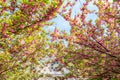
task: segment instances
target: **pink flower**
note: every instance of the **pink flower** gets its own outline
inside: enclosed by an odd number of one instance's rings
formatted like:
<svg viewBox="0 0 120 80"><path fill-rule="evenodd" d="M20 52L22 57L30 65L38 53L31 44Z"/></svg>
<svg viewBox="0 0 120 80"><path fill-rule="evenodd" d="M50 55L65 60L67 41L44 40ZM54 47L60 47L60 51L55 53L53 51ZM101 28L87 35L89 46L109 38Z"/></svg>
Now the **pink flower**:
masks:
<svg viewBox="0 0 120 80"><path fill-rule="evenodd" d="M3 2L6 2L6 0L3 0Z"/></svg>
<svg viewBox="0 0 120 80"><path fill-rule="evenodd" d="M40 78L37 80L42 80Z"/></svg>
<svg viewBox="0 0 120 80"><path fill-rule="evenodd" d="M101 24L105 24L105 20L104 22L102 19Z"/></svg>
<svg viewBox="0 0 120 80"><path fill-rule="evenodd" d="M111 21L112 23L112 19L108 19L109 24Z"/></svg>
<svg viewBox="0 0 120 80"><path fill-rule="evenodd" d="M23 20L24 19L20 18L20 22L23 22Z"/></svg>
<svg viewBox="0 0 120 80"><path fill-rule="evenodd" d="M3 38L8 38L9 36L7 34L3 34Z"/></svg>
<svg viewBox="0 0 120 80"><path fill-rule="evenodd" d="M7 25L6 23L3 24L2 33L4 33L5 32Z"/></svg>
<svg viewBox="0 0 120 80"><path fill-rule="evenodd" d="M55 36L52 36L51 42L52 40L52 42L57 39Z"/></svg>
<svg viewBox="0 0 120 80"><path fill-rule="evenodd" d="M58 34L58 30L59 29L55 28L54 33L57 34Z"/></svg>
<svg viewBox="0 0 120 80"><path fill-rule="evenodd" d="M20 25L20 29L23 29L25 27L22 25Z"/></svg>
<svg viewBox="0 0 120 80"><path fill-rule="evenodd" d="M108 0L105 1L108 2Z"/></svg>
<svg viewBox="0 0 120 80"><path fill-rule="evenodd" d="M81 17L83 23L85 19L85 15L82 14Z"/></svg>
<svg viewBox="0 0 120 80"><path fill-rule="evenodd" d="M21 40L20 44L25 44L25 41L23 40Z"/></svg>

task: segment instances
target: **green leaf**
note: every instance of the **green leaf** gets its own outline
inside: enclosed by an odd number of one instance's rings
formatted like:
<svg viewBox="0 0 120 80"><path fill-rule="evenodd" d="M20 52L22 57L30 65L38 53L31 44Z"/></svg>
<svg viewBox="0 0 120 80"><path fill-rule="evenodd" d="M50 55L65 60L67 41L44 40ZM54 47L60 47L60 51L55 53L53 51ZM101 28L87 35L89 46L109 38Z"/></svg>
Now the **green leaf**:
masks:
<svg viewBox="0 0 120 80"><path fill-rule="evenodd" d="M102 78L96 78L94 79L89 79L92 80L102 80Z"/></svg>
<svg viewBox="0 0 120 80"><path fill-rule="evenodd" d="M115 22L119 23L120 21L120 19L119 19Z"/></svg>
<svg viewBox="0 0 120 80"><path fill-rule="evenodd" d="M118 0L113 0L113 2L116 2Z"/></svg>
<svg viewBox="0 0 120 80"><path fill-rule="evenodd" d="M113 79L109 79L112 80L119 80L116 78L111 78Z"/></svg>
<svg viewBox="0 0 120 80"><path fill-rule="evenodd" d="M74 64L72 63L68 63L68 66L74 66Z"/></svg>

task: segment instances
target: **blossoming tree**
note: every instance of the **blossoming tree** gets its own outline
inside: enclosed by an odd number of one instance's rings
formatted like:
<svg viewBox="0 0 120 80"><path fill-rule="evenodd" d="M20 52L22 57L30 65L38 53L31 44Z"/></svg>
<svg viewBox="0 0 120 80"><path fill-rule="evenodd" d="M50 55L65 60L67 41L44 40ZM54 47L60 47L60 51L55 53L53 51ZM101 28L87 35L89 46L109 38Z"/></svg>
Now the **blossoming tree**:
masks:
<svg viewBox="0 0 120 80"><path fill-rule="evenodd" d="M46 46L51 44L50 43L49 40L46 36L47 36L47 33L40 27L43 27L45 25L49 25L52 23L46 22L49 20L54 17L55 17L57 11L61 5L62 4L62 0L51 0L53 1L47 0L0 0L0 79L3 80L23 80L23 79L27 80L36 79L39 77L38 73L40 73L36 70L37 64L39 67L39 63L40 59L49 53L53 53L54 50L52 49L47 49Z"/></svg>
<svg viewBox="0 0 120 80"><path fill-rule="evenodd" d="M40 77L39 72L36 67L41 67L39 63L40 59L46 55L50 56L54 54L56 58L55 61L59 62L63 66L69 69L70 73L65 76L68 77L86 77L90 79L102 79L100 80L106 79L110 80L111 79L120 79L120 37L120 4L119 0L114 0L114 2L109 2L109 0L86 0L84 4L81 4L82 6L79 13L72 18L73 7L81 0L73 0L67 1L66 6L65 4L60 8L63 2L62 0L1 0L0 3L0 79L5 80L20 80L24 79L26 80L37 79ZM44 25L48 26L52 24L47 21L55 17L57 12L60 7L59 14L70 23L71 27L70 35L68 35L64 32L61 32L56 28L53 34L45 32L42 28ZM87 20L87 16L90 14L98 15L95 21L91 20ZM92 2L99 10L89 10L88 5ZM68 44L66 48L62 41L64 38ZM48 39L48 34L52 36L52 40ZM58 68L58 71L62 69Z"/></svg>
<svg viewBox="0 0 120 80"><path fill-rule="evenodd" d="M86 0L81 9L79 9L81 12L74 16L74 19L71 15L73 10L72 9L76 3L75 2L79 2L81 0L76 0L72 3L68 2L64 8L64 10L60 14L70 23L71 27L71 34L68 36L57 36L58 39L66 39L67 43L68 41L68 46L64 51L57 55L58 59L64 66L70 70L69 78L70 77L82 77L80 76L86 77L90 79L98 79L102 80L105 79L110 80L114 79L116 80L120 79L120 35L120 1L118 0L112 1L114 2L109 2L109 0ZM98 15L95 21L91 20L87 20L87 16L90 14ZM97 10L92 10L88 9L88 5L91 3L99 9ZM70 8L68 9L67 7L69 6Z"/></svg>

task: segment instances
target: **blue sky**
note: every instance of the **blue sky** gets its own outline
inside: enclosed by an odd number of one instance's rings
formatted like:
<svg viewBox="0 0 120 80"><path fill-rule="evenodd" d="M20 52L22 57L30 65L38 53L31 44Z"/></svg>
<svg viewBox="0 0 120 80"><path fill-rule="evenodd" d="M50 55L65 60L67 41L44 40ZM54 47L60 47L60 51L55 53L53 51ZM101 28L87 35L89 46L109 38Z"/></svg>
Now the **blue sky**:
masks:
<svg viewBox="0 0 120 80"><path fill-rule="evenodd" d="M65 20L61 15L57 14L57 17L51 20L52 21L55 23L53 25L48 27L45 27L43 28L47 30L45 31L51 31L49 30L54 31L55 27L56 27L61 31L65 31L70 34L71 27L68 21ZM76 4L73 8L72 17L76 15L79 11L80 13L80 7L81 9L82 5L85 1L86 0L78 0ZM89 14L86 19L87 21L91 19L91 21L92 19L94 24L95 19L96 21L97 15L95 14ZM96 10L97 12L98 9L95 5L94 6L92 2L88 5L88 9L92 10ZM72 1L74 0L70 0ZM66 1L65 2L66 4Z"/></svg>

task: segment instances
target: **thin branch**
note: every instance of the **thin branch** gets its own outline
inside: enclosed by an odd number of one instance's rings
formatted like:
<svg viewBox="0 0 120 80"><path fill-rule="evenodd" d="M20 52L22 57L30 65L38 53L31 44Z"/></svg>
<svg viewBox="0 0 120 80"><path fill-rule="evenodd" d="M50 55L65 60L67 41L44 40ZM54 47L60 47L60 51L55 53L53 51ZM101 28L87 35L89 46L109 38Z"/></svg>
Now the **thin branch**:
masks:
<svg viewBox="0 0 120 80"><path fill-rule="evenodd" d="M97 43L106 50L106 54L112 57L117 58L119 58L111 54L109 54L110 52L107 48L95 39L93 38L96 42Z"/></svg>
<svg viewBox="0 0 120 80"><path fill-rule="evenodd" d="M97 49L93 46L92 46L89 44L85 44L77 42L74 42L80 45L83 45L87 47L92 48L92 49L97 51L101 53L104 53L110 56L110 57L119 58L111 54L108 53L110 52L106 52L99 49Z"/></svg>

